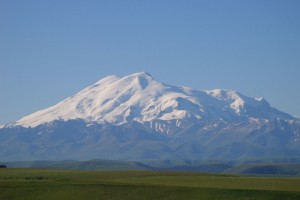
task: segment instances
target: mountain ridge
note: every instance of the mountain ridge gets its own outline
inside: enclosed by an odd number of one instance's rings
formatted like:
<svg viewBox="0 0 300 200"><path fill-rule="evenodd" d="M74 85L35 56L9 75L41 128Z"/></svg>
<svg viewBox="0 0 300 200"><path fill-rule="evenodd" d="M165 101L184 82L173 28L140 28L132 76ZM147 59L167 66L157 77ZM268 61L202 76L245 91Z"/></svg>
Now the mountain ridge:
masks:
<svg viewBox="0 0 300 200"><path fill-rule="evenodd" d="M53 106L24 117L9 125L20 125L26 127L33 127L56 120L62 120L66 121L76 119L82 119L88 122L94 122L102 124L107 123L119 125L132 121L136 121L143 124L147 124L159 120L161 122L177 120L176 126L178 126L181 120L194 118L194 121L203 120L221 120L230 121L229 118L235 118L254 121L267 119L271 117L272 119L276 118L295 119L295 118L285 113L279 111L271 107L269 103L263 98L251 98L235 91L226 89L204 90L197 90L187 87L180 87L167 85L154 79L151 75L145 72L140 72L130 75L121 77L113 75L108 76L100 80L94 84L85 88L78 93L61 101ZM262 107L269 110L266 112L262 112L257 110Z"/></svg>
<svg viewBox="0 0 300 200"><path fill-rule="evenodd" d="M74 95L67 98L55 105L27 116L13 123L0 127L0 159L9 161L18 160L61 160L72 159L76 160L99 159L128 160L158 159L173 160L179 159L198 160L219 160L252 159L267 157L300 157L300 120L288 114L275 109L264 98L252 98L235 91L218 89L212 90L195 90L191 88L172 86L158 81L148 74L143 72L121 77L113 75L104 78Z"/></svg>

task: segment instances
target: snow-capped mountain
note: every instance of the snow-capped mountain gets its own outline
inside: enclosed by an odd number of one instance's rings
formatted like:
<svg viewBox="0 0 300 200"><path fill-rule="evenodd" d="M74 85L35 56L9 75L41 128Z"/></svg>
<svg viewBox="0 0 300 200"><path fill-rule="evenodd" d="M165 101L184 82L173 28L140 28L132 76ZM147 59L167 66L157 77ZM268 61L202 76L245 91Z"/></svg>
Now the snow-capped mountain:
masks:
<svg viewBox="0 0 300 200"><path fill-rule="evenodd" d="M144 72L142 72L123 77L109 76L86 88L78 93L47 109L36 112L17 121L14 125L20 125L24 127L33 127L56 120L61 120L66 121L74 119L82 119L87 122L93 122L102 124L107 123L115 125L119 125L135 121L154 129L163 133L169 133L171 129L185 128L186 122L195 123L209 121L238 122L247 121L252 123L279 118L282 119L292 119L294 118L271 107L267 101L262 98L250 98L231 90L223 90L219 89L208 91L200 91L185 87L178 87L165 84L156 80L150 75Z"/></svg>
<svg viewBox="0 0 300 200"><path fill-rule="evenodd" d="M183 158L194 159L203 159L218 158L223 159L262 156L268 157L276 153L281 156L299 156L300 150L299 138L300 134L300 120L290 115L271 107L269 103L263 98L251 98L232 90L197 90L186 87L171 86L154 79L151 75L142 72L122 77L114 76L108 76L68 98L53 106L27 116L13 123L0 127L0 147L5 150L0 153L0 158L7 159L85 159L89 158L144 159Z"/></svg>

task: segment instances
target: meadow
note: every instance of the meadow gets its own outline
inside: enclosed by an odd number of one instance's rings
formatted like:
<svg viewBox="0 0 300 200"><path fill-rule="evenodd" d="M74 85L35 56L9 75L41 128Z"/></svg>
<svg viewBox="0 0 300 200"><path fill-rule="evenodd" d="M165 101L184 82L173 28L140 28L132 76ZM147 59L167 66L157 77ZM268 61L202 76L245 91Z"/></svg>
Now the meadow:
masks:
<svg viewBox="0 0 300 200"><path fill-rule="evenodd" d="M174 200L179 199L264 199L300 199L300 177L269 177L241 176L221 174L200 173L190 172L172 172L150 171L101 171L67 170L41 169L0 169L0 200L11 200L18 199L27 200L70 199L74 200L89 199L106 199L110 200L125 199L135 200L148 199L170 199Z"/></svg>

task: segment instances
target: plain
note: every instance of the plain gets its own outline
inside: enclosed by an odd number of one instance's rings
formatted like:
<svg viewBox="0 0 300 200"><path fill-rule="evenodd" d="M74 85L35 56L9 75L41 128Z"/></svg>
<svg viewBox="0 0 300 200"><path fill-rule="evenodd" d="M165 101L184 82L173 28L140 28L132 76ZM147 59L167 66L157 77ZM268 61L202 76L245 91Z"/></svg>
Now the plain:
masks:
<svg viewBox="0 0 300 200"><path fill-rule="evenodd" d="M39 169L0 169L0 199L10 200L19 199L25 200L28 199L32 200L39 199L71 199L75 200L84 199L128 199L132 200L137 199L222 199L300 199L300 177L267 177L241 176L221 174L200 173L190 172L134 171L91 171L69 170Z"/></svg>

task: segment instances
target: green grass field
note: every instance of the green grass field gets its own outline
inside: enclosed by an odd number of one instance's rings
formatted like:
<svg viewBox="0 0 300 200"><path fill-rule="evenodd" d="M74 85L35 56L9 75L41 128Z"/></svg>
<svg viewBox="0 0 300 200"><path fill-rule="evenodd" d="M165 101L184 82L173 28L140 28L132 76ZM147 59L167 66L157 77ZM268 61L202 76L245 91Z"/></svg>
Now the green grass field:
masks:
<svg viewBox="0 0 300 200"><path fill-rule="evenodd" d="M93 199L128 199L133 200L152 199L219 199L300 199L300 178L277 177L244 177L224 175L196 173L174 172L136 171L112 171L108 172L102 171L83 171L61 170L35 169L0 169L0 200L7 200L13 199L32 200L39 199L43 200L52 199L58 200L61 199L69 199L73 200L82 199L86 200Z"/></svg>

